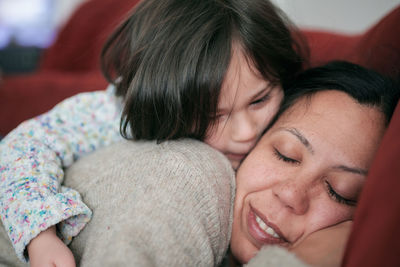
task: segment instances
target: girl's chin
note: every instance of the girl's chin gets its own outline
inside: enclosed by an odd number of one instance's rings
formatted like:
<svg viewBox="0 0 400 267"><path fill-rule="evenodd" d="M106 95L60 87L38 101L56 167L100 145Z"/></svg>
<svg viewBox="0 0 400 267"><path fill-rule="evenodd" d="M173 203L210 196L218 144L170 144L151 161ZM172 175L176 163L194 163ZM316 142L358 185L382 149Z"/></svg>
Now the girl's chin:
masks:
<svg viewBox="0 0 400 267"><path fill-rule="evenodd" d="M238 161L233 160L229 159L233 169L236 171L238 168L240 164L240 162Z"/></svg>
<svg viewBox="0 0 400 267"><path fill-rule="evenodd" d="M246 154L239 154L225 153L225 155L229 160L234 170L237 170L242 160L245 158Z"/></svg>

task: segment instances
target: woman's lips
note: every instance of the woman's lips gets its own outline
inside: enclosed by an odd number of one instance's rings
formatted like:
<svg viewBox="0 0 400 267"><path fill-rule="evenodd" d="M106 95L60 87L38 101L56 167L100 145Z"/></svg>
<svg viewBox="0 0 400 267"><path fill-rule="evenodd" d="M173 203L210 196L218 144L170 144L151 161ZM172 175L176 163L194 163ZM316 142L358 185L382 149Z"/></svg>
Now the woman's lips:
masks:
<svg viewBox="0 0 400 267"><path fill-rule="evenodd" d="M262 215L257 213L258 212L251 208L247 216L247 225L249 234L255 239L260 246L270 244L270 245L275 244L279 244L287 242L286 238L283 236L278 227L267 221Z"/></svg>

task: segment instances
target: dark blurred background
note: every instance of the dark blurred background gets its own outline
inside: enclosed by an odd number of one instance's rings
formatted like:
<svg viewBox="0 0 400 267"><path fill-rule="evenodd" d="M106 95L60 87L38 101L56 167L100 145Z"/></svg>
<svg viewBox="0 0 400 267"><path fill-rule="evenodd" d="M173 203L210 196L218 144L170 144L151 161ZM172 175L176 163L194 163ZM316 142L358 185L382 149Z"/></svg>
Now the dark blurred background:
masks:
<svg viewBox="0 0 400 267"><path fill-rule="evenodd" d="M0 71L4 74L10 74L30 72L36 68L40 54L45 49L51 45L55 38L58 30L67 19L76 7L83 1L81 0L0 0Z"/></svg>

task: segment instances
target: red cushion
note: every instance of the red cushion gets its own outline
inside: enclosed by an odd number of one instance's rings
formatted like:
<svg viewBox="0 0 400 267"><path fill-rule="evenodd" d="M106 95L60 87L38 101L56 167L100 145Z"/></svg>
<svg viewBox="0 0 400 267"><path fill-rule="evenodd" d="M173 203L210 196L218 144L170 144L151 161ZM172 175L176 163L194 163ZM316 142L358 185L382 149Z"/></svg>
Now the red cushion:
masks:
<svg viewBox="0 0 400 267"><path fill-rule="evenodd" d="M357 63L375 69L380 72L396 78L398 78L400 73L400 6L398 6L365 34L362 37L357 47Z"/></svg>
<svg viewBox="0 0 400 267"><path fill-rule="evenodd" d="M22 78L18 76L13 77L9 77L0 83L0 135L5 135L23 121L45 112L52 108L55 104L68 97L84 91L90 91L106 89L107 83L99 72L87 72L70 74L63 72L44 71L36 74L26 75Z"/></svg>
<svg viewBox="0 0 400 267"><path fill-rule="evenodd" d="M47 50L42 59L40 66L41 69L75 72L79 71L100 70L99 58L103 44L109 35L139 0L126 0L122 1L110 0L91 0L83 3L74 13L65 26L60 32L54 44Z"/></svg>
<svg viewBox="0 0 400 267"><path fill-rule="evenodd" d="M305 37L309 43L310 49L310 58L311 66L317 66L332 60L345 60L365 66L392 77L397 78L400 73L400 6L393 10L379 21L376 25L363 34L351 36L334 33L329 33L321 31L304 30Z"/></svg>
<svg viewBox="0 0 400 267"><path fill-rule="evenodd" d="M310 63L311 67L322 65L330 61L335 60L344 60L356 63L356 58L354 52L358 50L355 48L357 48L361 35L356 35L354 36L315 30L303 30L302 32L304 33L310 49Z"/></svg>

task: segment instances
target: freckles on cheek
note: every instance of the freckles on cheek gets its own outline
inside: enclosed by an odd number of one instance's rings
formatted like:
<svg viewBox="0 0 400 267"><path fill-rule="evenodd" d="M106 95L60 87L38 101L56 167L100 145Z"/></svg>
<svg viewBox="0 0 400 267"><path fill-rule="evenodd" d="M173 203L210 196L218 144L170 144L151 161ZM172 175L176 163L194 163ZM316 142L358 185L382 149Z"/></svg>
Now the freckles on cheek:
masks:
<svg viewBox="0 0 400 267"><path fill-rule="evenodd" d="M332 226L345 221L352 220L354 215L354 207L347 206L336 203L330 203L325 205L321 205L320 208L315 210L314 215L314 223L310 224L312 232L331 226Z"/></svg>
<svg viewBox="0 0 400 267"><path fill-rule="evenodd" d="M272 160L268 154L266 147L260 144L250 153L241 165L238 170L237 175L237 188L241 191L246 191L247 193L260 191L261 190L268 189L272 183L276 180L279 175L276 170L272 164Z"/></svg>
<svg viewBox="0 0 400 267"><path fill-rule="evenodd" d="M268 188L268 183L271 179L270 174L256 167L252 168L252 172L247 172L249 173L245 176L239 178L237 182L237 187L249 192L252 192L261 190L266 189L267 186Z"/></svg>

